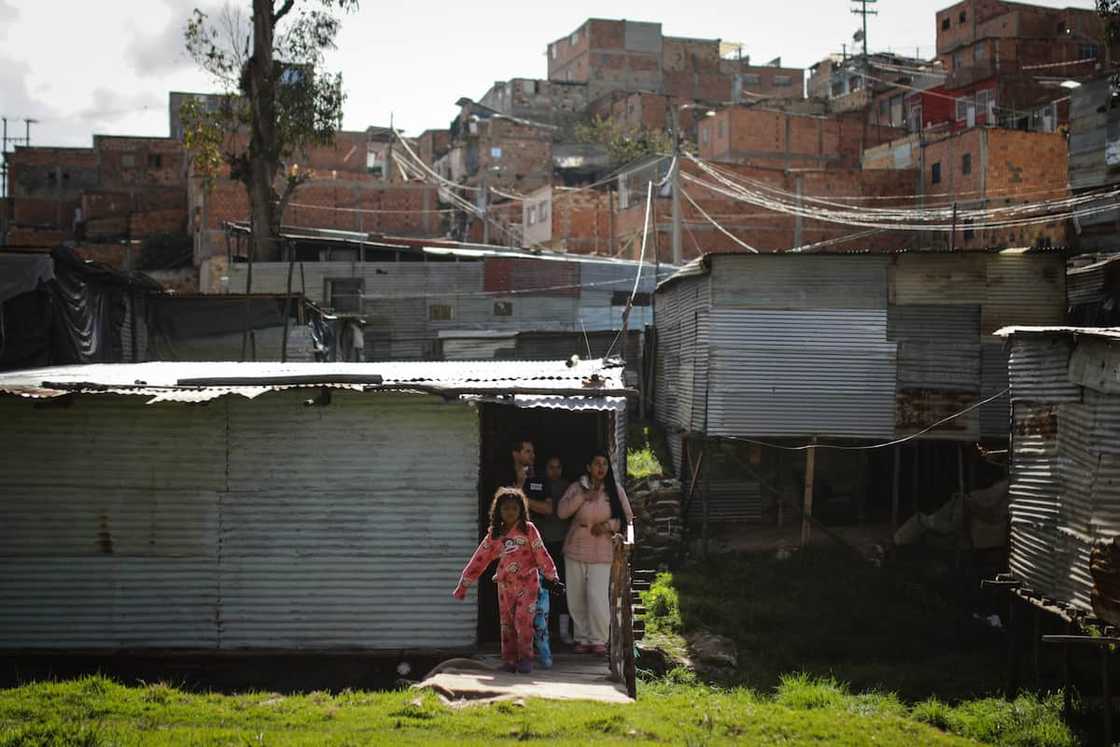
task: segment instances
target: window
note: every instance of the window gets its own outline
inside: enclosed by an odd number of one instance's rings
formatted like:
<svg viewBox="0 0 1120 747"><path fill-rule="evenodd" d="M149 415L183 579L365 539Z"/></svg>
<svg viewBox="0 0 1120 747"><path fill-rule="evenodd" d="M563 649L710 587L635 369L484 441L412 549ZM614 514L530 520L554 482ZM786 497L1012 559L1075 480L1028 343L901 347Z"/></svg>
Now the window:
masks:
<svg viewBox="0 0 1120 747"><path fill-rule="evenodd" d="M967 15L966 11L961 11L959 15L959 24L963 24L966 23L967 19Z"/></svg>
<svg viewBox="0 0 1120 747"><path fill-rule="evenodd" d="M512 301L495 301L493 308L493 315L497 317L511 317L513 314L513 305Z"/></svg>
<svg viewBox="0 0 1120 747"><path fill-rule="evenodd" d="M433 304L429 306L429 321L449 321L453 320L453 309L451 305L447 304Z"/></svg>
<svg viewBox="0 0 1120 747"><path fill-rule="evenodd" d="M742 85L757 85L761 84L761 76L758 74L743 74L741 77Z"/></svg>
<svg viewBox="0 0 1120 747"><path fill-rule="evenodd" d="M335 278L326 280L326 294L332 309L338 312L349 312L362 313L362 297L364 280L360 278Z"/></svg>
<svg viewBox="0 0 1120 747"><path fill-rule="evenodd" d="M123 154L121 158L121 163L123 167L127 168L131 168L135 167L135 156L132 154Z"/></svg>
<svg viewBox="0 0 1120 747"><path fill-rule="evenodd" d="M993 91L986 89L976 93L976 111L978 116L986 116L990 125L994 116L994 100L992 95Z"/></svg>
<svg viewBox="0 0 1120 747"><path fill-rule="evenodd" d="M528 206L527 210L527 214L526 221L528 225L534 225L537 221L537 205L533 204Z"/></svg>
<svg viewBox="0 0 1120 747"><path fill-rule="evenodd" d="M1097 45L1089 44L1079 45L1079 59L1093 59L1098 57L1099 53L1099 49Z"/></svg>
<svg viewBox="0 0 1120 747"><path fill-rule="evenodd" d="M773 79L773 85L776 87L790 87L792 84L792 80L791 76L785 75L775 75Z"/></svg>
<svg viewBox="0 0 1120 747"><path fill-rule="evenodd" d="M147 157L147 161L149 169L159 169L162 165L162 158L161 154L153 153L149 153Z"/></svg>
<svg viewBox="0 0 1120 747"><path fill-rule="evenodd" d="M494 146L496 147L491 147L490 152L491 158L496 159L501 159L502 155L502 151L501 147Z"/></svg>
<svg viewBox="0 0 1120 747"><path fill-rule="evenodd" d="M975 46L974 51L974 60L978 62L982 61L986 56L986 46L984 43L980 43Z"/></svg>
<svg viewBox="0 0 1120 747"><path fill-rule="evenodd" d="M941 181L941 165L939 161L931 166L931 184L939 184Z"/></svg>
<svg viewBox="0 0 1120 747"><path fill-rule="evenodd" d="M549 217L549 203L545 202L538 205L538 221L543 222L547 221Z"/></svg>
<svg viewBox="0 0 1120 747"><path fill-rule="evenodd" d="M957 121L965 121L968 117L968 111L970 107L974 107L975 105L969 97L961 97L956 99L956 103L955 112Z"/></svg>
<svg viewBox="0 0 1120 747"><path fill-rule="evenodd" d="M967 153L962 156L961 169L962 175L970 175L972 172L972 155Z"/></svg>
<svg viewBox="0 0 1120 747"><path fill-rule="evenodd" d="M950 30L951 20L947 15L942 21L941 28L944 32Z"/></svg>

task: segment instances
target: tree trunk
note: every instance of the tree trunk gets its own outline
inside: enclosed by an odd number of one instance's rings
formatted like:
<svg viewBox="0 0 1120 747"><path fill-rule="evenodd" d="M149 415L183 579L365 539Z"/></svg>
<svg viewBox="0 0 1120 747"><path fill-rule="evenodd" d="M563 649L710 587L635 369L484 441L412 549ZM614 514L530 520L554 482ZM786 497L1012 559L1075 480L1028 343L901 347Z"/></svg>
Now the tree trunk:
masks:
<svg viewBox="0 0 1120 747"><path fill-rule="evenodd" d="M273 39L275 22L273 0L253 0L253 52L249 60L246 78L252 115L247 182L252 228L252 251L255 258L261 261L274 261L279 258L279 222L276 215L275 194L273 184L279 165L278 145L276 141L276 78L273 57Z"/></svg>

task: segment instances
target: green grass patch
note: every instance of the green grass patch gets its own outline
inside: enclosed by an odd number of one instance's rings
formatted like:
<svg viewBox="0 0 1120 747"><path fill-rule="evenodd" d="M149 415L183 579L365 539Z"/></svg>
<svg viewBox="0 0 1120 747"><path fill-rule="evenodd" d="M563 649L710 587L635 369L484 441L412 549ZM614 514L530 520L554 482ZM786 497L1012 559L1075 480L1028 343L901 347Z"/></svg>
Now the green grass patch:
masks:
<svg viewBox="0 0 1120 747"><path fill-rule="evenodd" d="M627 476L630 480L640 480L650 477L667 475L666 466L670 464L664 442L664 436L650 425L635 422L628 425Z"/></svg>
<svg viewBox="0 0 1120 747"><path fill-rule="evenodd" d="M296 745L422 744L489 745L521 741L538 741L560 744L724 744L732 741L753 744L822 744L854 745L867 743L952 745L973 743L911 718L902 710L866 707L862 699L829 682L790 684L789 703L744 689L723 690L688 682L676 683L665 680L645 686L639 702L629 705L529 700L460 709L447 707L431 694L408 691L285 696L272 693L249 693L238 695L196 694L159 686L160 702L152 702L153 687L123 687L104 679L92 690L88 679L66 682L33 684L0 692L0 745L90 745L175 745L179 744ZM822 687L833 695L809 708L791 690Z"/></svg>

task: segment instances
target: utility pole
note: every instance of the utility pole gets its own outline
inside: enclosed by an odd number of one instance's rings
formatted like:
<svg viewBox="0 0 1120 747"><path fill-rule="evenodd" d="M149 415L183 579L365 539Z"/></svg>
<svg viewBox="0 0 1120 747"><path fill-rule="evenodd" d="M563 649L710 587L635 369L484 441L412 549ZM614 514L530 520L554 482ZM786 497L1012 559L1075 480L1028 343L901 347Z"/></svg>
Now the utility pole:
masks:
<svg viewBox="0 0 1120 747"><path fill-rule="evenodd" d="M673 264L678 266L682 265L682 234L680 192L680 145L681 141L679 129L679 107L670 100L670 118L673 142L673 154L671 179L672 201L672 256Z"/></svg>
<svg viewBox="0 0 1120 747"><path fill-rule="evenodd" d="M483 238L482 243L489 244L490 231L489 228L489 197L488 174L488 167L484 167L481 180L479 199L479 206L482 219Z"/></svg>
<svg viewBox="0 0 1120 747"><path fill-rule="evenodd" d="M878 15L878 11L868 8L868 5L874 5L879 0L850 0L860 7L851 7L851 13L862 16L862 40L863 56L866 63L868 55L868 45L867 20L869 15Z"/></svg>

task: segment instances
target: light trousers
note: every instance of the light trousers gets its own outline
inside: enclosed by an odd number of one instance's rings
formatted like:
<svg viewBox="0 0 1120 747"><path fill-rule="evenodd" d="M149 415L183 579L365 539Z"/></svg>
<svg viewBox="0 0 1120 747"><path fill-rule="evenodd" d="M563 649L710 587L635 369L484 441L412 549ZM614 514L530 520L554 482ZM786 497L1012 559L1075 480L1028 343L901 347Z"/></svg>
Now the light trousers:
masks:
<svg viewBox="0 0 1120 747"><path fill-rule="evenodd" d="M609 588L611 567L611 563L588 563L565 557L567 599L569 611L573 622L575 642L587 645L607 644L610 627L610 613Z"/></svg>

